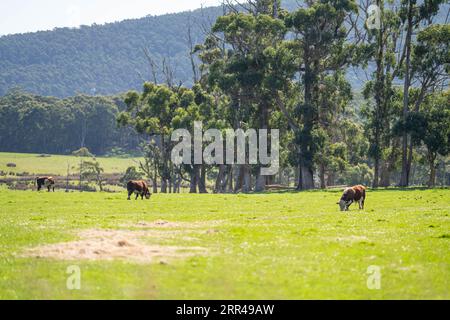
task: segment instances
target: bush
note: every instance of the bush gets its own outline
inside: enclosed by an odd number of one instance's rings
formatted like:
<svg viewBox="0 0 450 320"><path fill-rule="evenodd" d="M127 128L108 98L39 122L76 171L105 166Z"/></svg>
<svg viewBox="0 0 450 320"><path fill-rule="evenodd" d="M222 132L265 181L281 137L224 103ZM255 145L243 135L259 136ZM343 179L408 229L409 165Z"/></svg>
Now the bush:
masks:
<svg viewBox="0 0 450 320"><path fill-rule="evenodd" d="M349 185L353 185L362 184L367 186L370 185L370 184L373 179L373 171L367 164L363 163L364 164L353 165L355 166L350 166L346 171L343 176L343 180L344 184Z"/></svg>
<svg viewBox="0 0 450 320"><path fill-rule="evenodd" d="M142 152L138 150L130 151L132 150L127 150L123 148L118 147L114 147L104 155L107 157L116 157L125 158L134 157L138 157L142 156Z"/></svg>
<svg viewBox="0 0 450 320"><path fill-rule="evenodd" d="M79 157L94 157L94 155L85 147L83 147L77 150L72 152L72 155Z"/></svg>
<svg viewBox="0 0 450 320"><path fill-rule="evenodd" d="M126 185L127 182L131 180L138 180L142 179L142 173L137 170L136 167L132 166L131 166L127 168L126 172L123 177L121 177L119 181L122 183L120 184Z"/></svg>

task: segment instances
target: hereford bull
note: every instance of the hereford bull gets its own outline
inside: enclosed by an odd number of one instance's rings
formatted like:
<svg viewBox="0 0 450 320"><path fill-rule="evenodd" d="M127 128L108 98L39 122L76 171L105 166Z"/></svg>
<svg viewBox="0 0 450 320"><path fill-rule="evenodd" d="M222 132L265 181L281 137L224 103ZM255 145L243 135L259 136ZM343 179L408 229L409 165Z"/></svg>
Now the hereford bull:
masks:
<svg viewBox="0 0 450 320"><path fill-rule="evenodd" d="M37 191L40 191L43 186L47 188L49 193L52 188L53 192L55 191L55 179L52 177L38 177L36 180L37 187Z"/></svg>
<svg viewBox="0 0 450 320"><path fill-rule="evenodd" d="M138 180L136 181L132 180L127 183L128 196L128 200L130 200L130 198L131 194L135 193L136 195L135 201L140 195L142 200L143 198L144 200L144 195L146 199L149 199L151 195L148 186L146 182L142 180Z"/></svg>
<svg viewBox="0 0 450 320"><path fill-rule="evenodd" d="M348 211L350 205L354 202L358 202L359 206L359 209L364 209L364 204L366 196L366 189L363 185L358 185L348 188L345 189L342 196L340 200L340 201L336 203L339 204L341 212L342 211Z"/></svg>

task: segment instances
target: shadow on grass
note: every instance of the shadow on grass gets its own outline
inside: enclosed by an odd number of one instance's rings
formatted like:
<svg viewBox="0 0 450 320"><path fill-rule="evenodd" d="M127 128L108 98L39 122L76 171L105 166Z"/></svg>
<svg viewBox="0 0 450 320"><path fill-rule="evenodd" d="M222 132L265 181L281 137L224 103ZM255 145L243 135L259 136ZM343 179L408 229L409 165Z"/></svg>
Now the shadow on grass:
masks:
<svg viewBox="0 0 450 320"><path fill-rule="evenodd" d="M304 190L289 189L283 190L269 190L262 192L251 192L247 194L288 194L307 193L328 192L333 193L337 193L342 192L345 188L339 187L337 188L320 189ZM412 187L394 187L372 188L368 187L367 190L369 192L375 192L398 191L411 192L415 191L438 190L446 190L450 189L450 187L437 187L431 188L424 186L414 186Z"/></svg>
<svg viewBox="0 0 450 320"><path fill-rule="evenodd" d="M432 188L424 186L415 186L411 187L392 187L380 188L374 189L370 188L367 190L374 191L407 191L405 192L412 191L416 191L435 190L447 190L450 188L448 187L434 187Z"/></svg>

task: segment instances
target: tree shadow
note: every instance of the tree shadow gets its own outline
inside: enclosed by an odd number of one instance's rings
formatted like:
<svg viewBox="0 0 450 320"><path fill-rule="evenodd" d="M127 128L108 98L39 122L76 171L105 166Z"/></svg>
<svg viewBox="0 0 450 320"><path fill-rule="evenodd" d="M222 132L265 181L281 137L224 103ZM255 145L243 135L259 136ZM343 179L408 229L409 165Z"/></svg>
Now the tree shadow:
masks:
<svg viewBox="0 0 450 320"><path fill-rule="evenodd" d="M267 190L263 192L252 192L246 194L290 194L313 193L323 192L332 193L338 193L342 192L345 188L339 187L337 188L322 189L300 190L293 189L277 190ZM372 188L368 187L366 192L378 192L395 191L412 192L416 191L437 190L449 190L450 187L435 187L431 188L426 186L414 186L412 187L394 187Z"/></svg>

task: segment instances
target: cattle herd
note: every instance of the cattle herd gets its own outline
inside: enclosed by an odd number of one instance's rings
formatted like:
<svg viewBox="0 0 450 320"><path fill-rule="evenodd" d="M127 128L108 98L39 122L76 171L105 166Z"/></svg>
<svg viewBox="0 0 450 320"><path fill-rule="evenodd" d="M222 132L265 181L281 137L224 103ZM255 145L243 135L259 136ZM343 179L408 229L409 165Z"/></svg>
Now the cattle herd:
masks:
<svg viewBox="0 0 450 320"><path fill-rule="evenodd" d="M341 211L348 211L350 206L354 202L358 202L360 210L364 209L364 204L366 196L366 187L361 185L357 185L345 189L340 199L337 203L339 206ZM128 200L131 200L131 196L134 192L136 201L140 196L143 201L144 197L150 200L151 194L147 182L143 180L132 180L127 183ZM37 190L40 191L43 187L47 188L48 192L55 191L55 178L48 176L43 177L37 177L36 180Z"/></svg>

